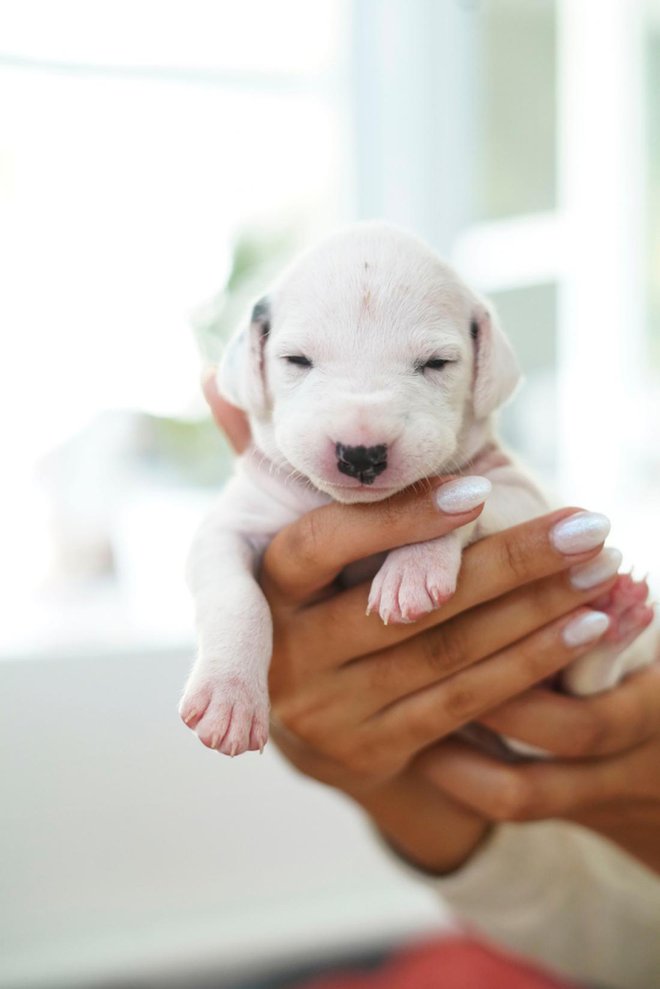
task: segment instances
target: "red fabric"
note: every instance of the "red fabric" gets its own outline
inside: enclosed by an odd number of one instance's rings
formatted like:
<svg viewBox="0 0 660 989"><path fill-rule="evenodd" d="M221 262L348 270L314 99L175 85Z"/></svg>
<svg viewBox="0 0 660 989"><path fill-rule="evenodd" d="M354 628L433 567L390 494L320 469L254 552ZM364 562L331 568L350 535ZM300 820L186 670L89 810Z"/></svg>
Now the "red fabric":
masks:
<svg viewBox="0 0 660 989"><path fill-rule="evenodd" d="M578 989L577 984L558 978L518 957L470 937L449 937L423 943L396 953L377 970L372 972L353 972L337 973L312 980L298 989Z"/></svg>

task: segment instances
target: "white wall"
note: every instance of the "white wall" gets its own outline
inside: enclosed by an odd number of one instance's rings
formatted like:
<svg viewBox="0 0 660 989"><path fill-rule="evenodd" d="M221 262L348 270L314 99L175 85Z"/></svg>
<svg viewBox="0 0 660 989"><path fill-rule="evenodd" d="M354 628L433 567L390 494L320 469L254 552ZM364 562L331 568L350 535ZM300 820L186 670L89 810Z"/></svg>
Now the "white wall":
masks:
<svg viewBox="0 0 660 989"><path fill-rule="evenodd" d="M441 922L443 915L430 892L389 862L355 810L334 794L291 773L273 751L231 760L206 751L178 721L176 703L189 659L181 654L60 658L0 662L0 743L2 751L0 973L1 986L93 985L103 978L159 972L214 967L222 974L372 943Z"/></svg>

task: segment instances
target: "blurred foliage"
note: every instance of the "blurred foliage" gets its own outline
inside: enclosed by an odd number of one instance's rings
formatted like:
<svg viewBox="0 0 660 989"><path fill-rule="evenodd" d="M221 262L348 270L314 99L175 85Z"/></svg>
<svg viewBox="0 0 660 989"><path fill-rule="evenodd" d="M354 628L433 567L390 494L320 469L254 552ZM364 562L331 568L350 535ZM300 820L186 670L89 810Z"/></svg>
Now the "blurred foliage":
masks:
<svg viewBox="0 0 660 989"><path fill-rule="evenodd" d="M241 321L247 317L252 306L265 292L274 278L294 254L299 242L299 236L294 228L270 232L259 230L245 230L240 233L233 249L231 265L225 284L215 296L193 316L193 328L203 360L208 363L216 364L220 358L224 343Z"/></svg>
<svg viewBox="0 0 660 989"><path fill-rule="evenodd" d="M556 206L556 114L557 3L553 0L485 0L480 8L477 37L476 128L475 220L487 220L552 209Z"/></svg>
<svg viewBox="0 0 660 989"><path fill-rule="evenodd" d="M138 426L138 455L140 466L172 482L196 486L216 486L228 475L231 465L231 455L228 445L210 416L199 420L184 420L142 414Z"/></svg>
<svg viewBox="0 0 660 989"><path fill-rule="evenodd" d="M204 364L217 364L227 339L242 320L247 318L252 306L265 292L274 278L289 260L299 245L300 237L293 228L271 232L244 229L238 236L234 245L228 274L224 285L212 299L196 313L193 319L193 330ZM188 420L145 415L140 418L138 443L140 464L177 482L201 486L218 486L229 473L232 458L227 444L209 414L198 420Z"/></svg>

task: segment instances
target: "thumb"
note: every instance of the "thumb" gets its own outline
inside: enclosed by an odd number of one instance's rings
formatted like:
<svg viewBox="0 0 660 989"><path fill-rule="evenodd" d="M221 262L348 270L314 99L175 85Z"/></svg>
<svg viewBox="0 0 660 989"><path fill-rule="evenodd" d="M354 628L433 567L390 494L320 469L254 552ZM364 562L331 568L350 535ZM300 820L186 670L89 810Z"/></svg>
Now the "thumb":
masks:
<svg viewBox="0 0 660 989"><path fill-rule="evenodd" d="M242 453L250 443L251 437L249 423L243 411L226 401L218 392L215 367L206 367L202 373L202 389L215 421L227 438L230 444L237 453Z"/></svg>

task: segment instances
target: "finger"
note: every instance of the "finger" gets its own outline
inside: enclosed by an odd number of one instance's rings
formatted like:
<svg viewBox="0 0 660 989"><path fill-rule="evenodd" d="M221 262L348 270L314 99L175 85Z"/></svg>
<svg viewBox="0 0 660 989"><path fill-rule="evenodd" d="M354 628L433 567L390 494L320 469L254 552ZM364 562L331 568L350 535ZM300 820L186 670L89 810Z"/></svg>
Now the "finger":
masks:
<svg viewBox="0 0 660 989"><path fill-rule="evenodd" d="M308 600L334 580L343 569L351 563L402 545L438 538L476 519L482 511L484 501L490 489L490 483L481 478L449 479L426 481L426 490L421 494L410 489L384 501L371 504L331 504L310 512L277 534L266 551L261 578L268 594L293 603ZM466 498L460 506L468 504L467 510L446 512L439 508L436 498L442 487L465 485ZM367 602L362 605L363 615Z"/></svg>
<svg viewBox="0 0 660 989"><path fill-rule="evenodd" d="M394 750L407 759L434 742L472 721L479 720L484 713L528 689L585 653L607 630L609 619L604 613L580 608L574 613L548 625L510 647L386 708L365 724L374 743L384 749Z"/></svg>
<svg viewBox="0 0 660 989"><path fill-rule="evenodd" d="M363 584L309 607L300 616L302 629L307 626L311 638L319 626L324 628L323 652L337 664L351 658L382 650L445 623L455 615L488 601L496 599L518 588L562 572L566 582L577 581L583 590L610 586L607 582L617 568L620 557L615 550L601 551L607 529L605 517L567 508L490 536L464 550L457 590L452 598L438 609L413 624L384 626L375 615L367 619L364 615L369 585ZM553 532L562 522L586 515L595 519L600 527L593 530L591 548L572 553L561 553L554 544ZM548 617L536 624L547 624Z"/></svg>
<svg viewBox="0 0 660 989"><path fill-rule="evenodd" d="M565 758L585 758L622 753L645 742L657 732L660 724L660 661L631 674L617 687L594 697L574 698L540 687L529 691L483 716L479 721L492 730L545 750L554 755Z"/></svg>
<svg viewBox="0 0 660 989"><path fill-rule="evenodd" d="M579 591L572 586L564 573L526 586L446 621L394 647L365 657L359 662L351 662L341 672L344 693L352 699L351 704L361 716L368 717L390 704L442 680L526 638L544 626L588 603L595 591ZM336 656L329 661L336 665Z"/></svg>
<svg viewBox="0 0 660 989"><path fill-rule="evenodd" d="M629 792L634 796L635 785L631 783L630 754L579 763L541 762L511 764L500 761L479 751L468 743L450 740L424 753L416 763L419 772L454 799L492 821L527 821L574 816L580 812L622 797Z"/></svg>
<svg viewBox="0 0 660 989"><path fill-rule="evenodd" d="M216 368L206 368L202 375L202 388L214 418L217 424L226 436L230 444L236 453L242 453L249 445L251 438L249 423L243 411L227 402L218 392L216 372Z"/></svg>

